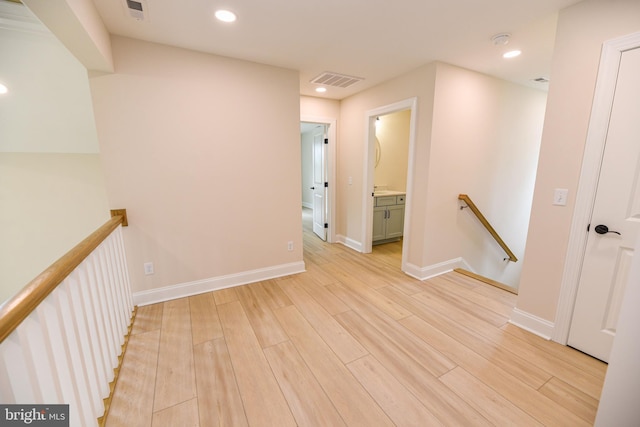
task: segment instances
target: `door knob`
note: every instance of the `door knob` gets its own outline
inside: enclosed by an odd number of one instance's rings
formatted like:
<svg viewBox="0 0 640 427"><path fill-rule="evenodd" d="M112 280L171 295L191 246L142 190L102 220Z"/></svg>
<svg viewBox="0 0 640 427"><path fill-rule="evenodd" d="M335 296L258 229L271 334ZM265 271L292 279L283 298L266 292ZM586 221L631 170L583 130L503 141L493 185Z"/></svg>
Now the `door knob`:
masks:
<svg viewBox="0 0 640 427"><path fill-rule="evenodd" d="M315 186L311 186L313 187L310 187L310 189L315 190Z"/></svg>
<svg viewBox="0 0 640 427"><path fill-rule="evenodd" d="M599 224L601 225L597 225L594 230L595 230L596 233L601 234L614 233L620 235L621 235L621 233L616 231L610 231L606 225L605 225Z"/></svg>

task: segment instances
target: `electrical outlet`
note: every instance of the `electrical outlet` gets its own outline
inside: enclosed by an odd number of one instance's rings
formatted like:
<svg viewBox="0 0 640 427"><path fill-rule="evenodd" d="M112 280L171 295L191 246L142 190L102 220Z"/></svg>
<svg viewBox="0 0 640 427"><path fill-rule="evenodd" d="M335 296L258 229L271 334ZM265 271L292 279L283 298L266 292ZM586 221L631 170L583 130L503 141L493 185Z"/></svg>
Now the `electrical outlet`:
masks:
<svg viewBox="0 0 640 427"><path fill-rule="evenodd" d="M293 251L294 247L293 241L289 241L287 244L287 250L289 251Z"/></svg>
<svg viewBox="0 0 640 427"><path fill-rule="evenodd" d="M144 271L145 275L150 275L154 274L154 267L153 262L148 262L144 263Z"/></svg>

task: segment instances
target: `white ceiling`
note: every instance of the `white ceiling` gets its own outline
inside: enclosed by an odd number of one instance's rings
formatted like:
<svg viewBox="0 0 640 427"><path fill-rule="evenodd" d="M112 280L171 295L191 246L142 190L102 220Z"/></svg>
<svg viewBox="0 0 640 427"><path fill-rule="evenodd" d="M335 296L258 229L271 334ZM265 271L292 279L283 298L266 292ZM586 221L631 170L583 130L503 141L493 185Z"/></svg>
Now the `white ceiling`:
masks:
<svg viewBox="0 0 640 427"><path fill-rule="evenodd" d="M522 84L546 90L546 85L532 82L535 77L549 77L557 11L579 1L575 0L367 0L187 0L141 0L146 7L144 22L129 16L124 0L93 0L110 33L180 47L266 64L300 70L300 94L340 99L433 61L438 60ZM309 81L324 71L341 73L366 79L346 89L332 88L324 95L318 95ZM228 8L238 14L238 20L232 24L217 22L212 15L217 8ZM497 47L490 42L491 36L504 32L512 33L510 45ZM520 57L507 61L500 56L507 47L521 49L524 53Z"/></svg>

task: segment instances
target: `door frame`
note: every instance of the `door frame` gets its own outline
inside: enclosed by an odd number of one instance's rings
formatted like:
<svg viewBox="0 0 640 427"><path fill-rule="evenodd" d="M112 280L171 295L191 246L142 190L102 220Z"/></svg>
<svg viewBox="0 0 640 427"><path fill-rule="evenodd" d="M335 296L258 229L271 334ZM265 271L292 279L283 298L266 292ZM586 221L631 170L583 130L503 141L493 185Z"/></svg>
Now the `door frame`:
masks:
<svg viewBox="0 0 640 427"><path fill-rule="evenodd" d="M362 208L362 234L363 238L362 247L362 253L372 253L373 199L371 195L374 189L375 149L375 120L379 116L406 110L411 110L409 129L409 143L407 165L407 186L406 191L401 270L406 272L407 268L408 250L410 246L411 232L411 213L413 194L414 160L415 156L417 117L417 96L391 104L379 107L365 112L365 147Z"/></svg>
<svg viewBox="0 0 640 427"><path fill-rule="evenodd" d="M583 161L577 192L569 238L556 315L552 336L552 340L564 345L567 344L587 242L587 226L590 222L594 205L599 175L604 152L609 120L612 109L620 62L623 52L640 47L640 32L607 41L603 45L585 146Z"/></svg>
<svg viewBox="0 0 640 427"><path fill-rule="evenodd" d="M337 118L301 114L300 118L300 122L304 122L317 123L322 125L326 125L328 144L325 160L328 186L325 201L327 205L325 222L328 224L327 233L327 243L335 243L335 226L334 221L336 217L335 211L336 177L336 170L335 166L336 162L336 130Z"/></svg>

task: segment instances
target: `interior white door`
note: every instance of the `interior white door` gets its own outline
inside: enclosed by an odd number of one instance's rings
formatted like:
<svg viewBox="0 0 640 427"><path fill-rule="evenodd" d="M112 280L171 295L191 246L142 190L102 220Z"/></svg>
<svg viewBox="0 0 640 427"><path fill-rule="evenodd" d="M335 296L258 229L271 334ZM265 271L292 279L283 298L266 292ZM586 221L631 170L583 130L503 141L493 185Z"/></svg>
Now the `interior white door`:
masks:
<svg viewBox="0 0 640 427"><path fill-rule="evenodd" d="M315 234L319 236L322 240L326 241L327 229L325 228L326 216L326 199L327 188L325 185L327 175L326 166L326 147L325 140L326 136L323 127L319 127L320 132L314 134L313 139L313 148L312 152L313 164L313 185L311 188L313 191L313 230Z"/></svg>
<svg viewBox="0 0 640 427"><path fill-rule="evenodd" d="M569 335L568 344L601 360L608 361L609 355L615 335L618 316L629 272L637 234L640 228L640 78L640 48L623 52L615 92L595 199Z"/></svg>

